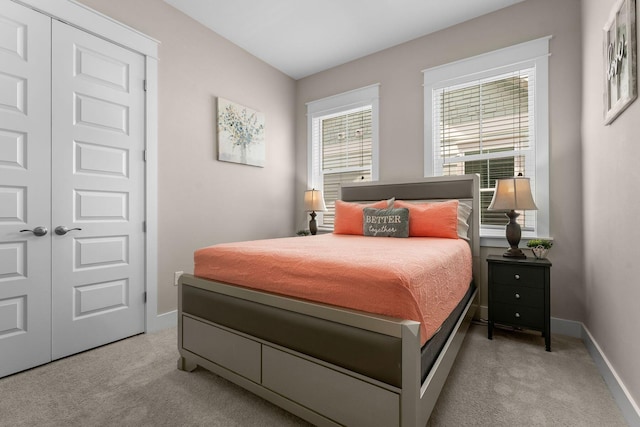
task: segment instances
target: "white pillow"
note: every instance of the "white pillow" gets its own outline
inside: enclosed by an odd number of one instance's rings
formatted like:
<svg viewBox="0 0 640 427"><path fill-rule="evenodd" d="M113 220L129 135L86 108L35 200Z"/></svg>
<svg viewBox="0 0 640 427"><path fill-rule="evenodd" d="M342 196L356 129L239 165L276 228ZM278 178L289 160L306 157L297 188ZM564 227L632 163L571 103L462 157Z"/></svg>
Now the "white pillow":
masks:
<svg viewBox="0 0 640 427"><path fill-rule="evenodd" d="M464 202L460 201L458 207L458 215L457 213L458 220L457 231L460 238L467 240L469 240L468 233L469 228L468 219L470 215L472 210L471 206Z"/></svg>

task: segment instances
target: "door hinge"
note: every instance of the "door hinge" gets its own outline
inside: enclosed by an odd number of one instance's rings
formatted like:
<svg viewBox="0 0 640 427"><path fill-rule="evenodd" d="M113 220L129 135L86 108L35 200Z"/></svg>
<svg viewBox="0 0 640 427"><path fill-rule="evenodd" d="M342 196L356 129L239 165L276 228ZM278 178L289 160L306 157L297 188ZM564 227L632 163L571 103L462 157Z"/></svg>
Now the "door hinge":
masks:
<svg viewBox="0 0 640 427"><path fill-rule="evenodd" d="M146 162L147 160L147 150L143 150L143 161Z"/></svg>
<svg viewBox="0 0 640 427"><path fill-rule="evenodd" d="M145 232L145 234L147 230L146 221L143 221L142 226L143 232Z"/></svg>
<svg viewBox="0 0 640 427"><path fill-rule="evenodd" d="M143 80L143 89L146 93L147 89L147 80L145 80L147 79Z"/></svg>
<svg viewBox="0 0 640 427"><path fill-rule="evenodd" d="M143 294L143 302L146 303L147 301L147 294L146 290Z"/></svg>

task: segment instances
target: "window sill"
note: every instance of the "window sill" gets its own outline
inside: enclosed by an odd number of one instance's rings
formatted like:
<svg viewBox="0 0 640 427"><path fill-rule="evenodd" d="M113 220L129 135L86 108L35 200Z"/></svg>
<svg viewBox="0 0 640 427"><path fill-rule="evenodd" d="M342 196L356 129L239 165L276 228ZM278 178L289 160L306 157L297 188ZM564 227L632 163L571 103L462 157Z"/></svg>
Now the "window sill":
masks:
<svg viewBox="0 0 640 427"><path fill-rule="evenodd" d="M487 247L508 248L509 245L506 239L505 232L504 230L496 230L486 231L482 230L480 238L480 247ZM526 247L527 241L534 239L544 239L553 241L553 238L549 237L543 237L537 236L530 232L523 232L520 242L520 247Z"/></svg>

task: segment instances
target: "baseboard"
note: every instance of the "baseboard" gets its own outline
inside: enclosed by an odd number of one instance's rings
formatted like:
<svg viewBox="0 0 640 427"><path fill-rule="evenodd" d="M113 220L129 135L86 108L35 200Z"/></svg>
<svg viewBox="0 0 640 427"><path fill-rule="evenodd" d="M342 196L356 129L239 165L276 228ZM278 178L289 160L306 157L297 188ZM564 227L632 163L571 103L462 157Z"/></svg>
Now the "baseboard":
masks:
<svg viewBox="0 0 640 427"><path fill-rule="evenodd" d="M550 325L552 334L556 334L568 336L583 339L583 335L584 325L580 322L569 320L562 319L551 317L551 325Z"/></svg>
<svg viewBox="0 0 640 427"><path fill-rule="evenodd" d="M488 307L485 305L479 305L479 309L476 312L476 318L483 319L485 320L488 319Z"/></svg>
<svg viewBox="0 0 640 427"><path fill-rule="evenodd" d="M583 337L583 324L580 322L556 318L552 317L550 326L552 334L564 335L582 339ZM488 307L481 304L476 312L475 318L486 321L488 318Z"/></svg>
<svg viewBox="0 0 640 427"><path fill-rule="evenodd" d="M598 370L602 376L619 408L628 424L633 427L640 427L640 409L629 393L624 384L589 331L583 323L564 319L552 318L551 323L552 333L560 334L582 339Z"/></svg>
<svg viewBox="0 0 640 427"><path fill-rule="evenodd" d="M156 316L153 320L152 324L148 325L146 332L149 333L158 331L166 329L177 326L177 309L169 312L160 314Z"/></svg>
<svg viewBox="0 0 640 427"><path fill-rule="evenodd" d="M628 424L633 427L640 427L640 408L631 396L624 384L593 337L588 329L582 324L583 331L582 338L599 371L603 377L623 415Z"/></svg>
<svg viewBox="0 0 640 427"><path fill-rule="evenodd" d="M583 337L583 324L580 322L562 319L551 317L551 322L550 326L552 334L564 335L582 339ZM476 318L488 320L488 307L481 305L476 313Z"/></svg>

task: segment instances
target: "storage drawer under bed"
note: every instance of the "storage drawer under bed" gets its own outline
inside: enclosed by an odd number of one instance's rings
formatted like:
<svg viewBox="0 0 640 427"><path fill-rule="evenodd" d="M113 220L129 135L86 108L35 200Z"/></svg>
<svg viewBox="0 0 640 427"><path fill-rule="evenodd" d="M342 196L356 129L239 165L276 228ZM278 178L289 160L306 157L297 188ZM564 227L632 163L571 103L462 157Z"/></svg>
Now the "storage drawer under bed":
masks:
<svg viewBox="0 0 640 427"><path fill-rule="evenodd" d="M186 285L182 289L182 313L201 319L292 350L380 381L395 387L401 387L401 360L402 354L401 339L282 309Z"/></svg>
<svg viewBox="0 0 640 427"><path fill-rule="evenodd" d="M261 382L261 344L187 316L182 316L183 324L182 347L185 349L257 383Z"/></svg>
<svg viewBox="0 0 640 427"><path fill-rule="evenodd" d="M400 404L400 396L392 392L296 356L264 345L262 359L263 376L262 381L263 386L302 405L319 412L343 425L359 425L389 427L400 425L398 417Z"/></svg>
<svg viewBox="0 0 640 427"><path fill-rule="evenodd" d="M366 420L366 426L399 426L398 415L401 397L396 393L309 360L272 347L188 316L182 316L183 326L182 345L184 349L242 376L288 399L312 410L318 412L340 424L351 425Z"/></svg>

